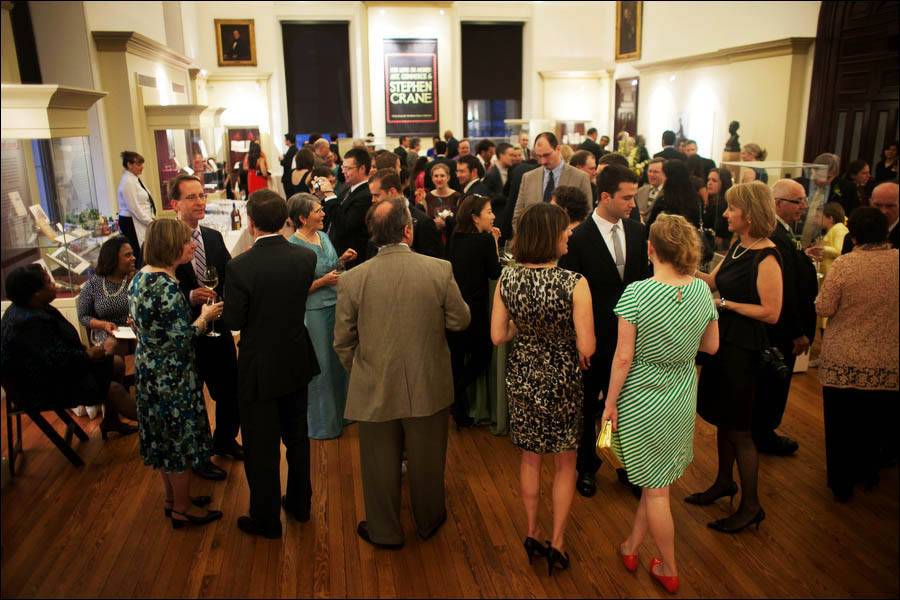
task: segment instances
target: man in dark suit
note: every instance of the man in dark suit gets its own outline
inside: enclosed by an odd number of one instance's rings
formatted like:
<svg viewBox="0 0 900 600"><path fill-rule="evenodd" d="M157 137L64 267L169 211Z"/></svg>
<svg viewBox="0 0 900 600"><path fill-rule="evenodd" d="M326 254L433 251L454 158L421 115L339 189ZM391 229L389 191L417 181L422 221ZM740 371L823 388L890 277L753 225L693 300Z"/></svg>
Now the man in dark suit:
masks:
<svg viewBox="0 0 900 600"><path fill-rule="evenodd" d="M407 203L414 222L414 233L412 245L412 251L437 258L444 258L443 246L440 233L434 223L420 207L407 199ZM402 186L400 177L394 170L386 169L380 169L371 176L368 183L372 199L372 205L377 204L383 201L403 197L400 190Z"/></svg>
<svg viewBox="0 0 900 600"><path fill-rule="evenodd" d="M662 141L663 149L652 157L661 157L668 160L673 159L686 160L686 156L675 148L676 138L676 133L670 130L665 130L662 135Z"/></svg>
<svg viewBox="0 0 900 600"><path fill-rule="evenodd" d="M407 148L409 144L409 137L405 135L401 135L399 139L399 146L392 151L401 159L401 164L406 166L408 158L407 152Z"/></svg>
<svg viewBox="0 0 900 600"><path fill-rule="evenodd" d="M190 227L196 249L192 261L178 267L176 273L181 291L191 307L192 319L199 317L201 305L223 293L226 267L231 258L221 234L216 230L198 224L205 216L206 195L198 177L180 174L169 182L169 198L180 219ZM220 331L218 336L203 335L197 338L195 347L198 373L216 404L213 452L220 456L228 456L242 461L245 453L236 440L240 426L237 393L237 360L233 338L229 331ZM194 469L194 473L205 479L224 480L227 473L210 461ZM215 267L219 278L215 291L200 286L199 281L204 278L208 267Z"/></svg>
<svg viewBox="0 0 900 600"><path fill-rule="evenodd" d="M456 173L456 161L449 158L447 142L439 141L435 144L435 159L427 165L425 172L425 190L430 191L435 188L431 178L431 171L435 164L440 163L446 164L450 173L450 180L449 187L457 191L460 191L459 183Z"/></svg>
<svg viewBox="0 0 900 600"><path fill-rule="evenodd" d="M900 227L897 226L900 221L900 208L898 208L898 190L900 190L897 183L893 182L885 182L875 187L872 193L870 201L871 206L877 208L887 217L889 229L889 234L888 239L894 249L900 249ZM842 254L850 253L853 250L854 244L850 235L845 236Z"/></svg>
<svg viewBox="0 0 900 600"><path fill-rule="evenodd" d="M279 232L287 218L287 205L283 198L269 190L260 190L251 194L247 207L249 232L256 238L253 247L230 262L227 267L224 318L227 329L240 331L238 374L241 424L245 449L245 467L250 493L249 515L238 518L238 527L244 532L273 539L281 536L280 506L302 523L310 519L311 491L307 418L307 391L309 382L320 370L304 321L304 311L296 308L305 306L308 291L315 277L316 255L310 250L288 243ZM287 493L281 497L279 440L285 444L288 469Z"/></svg>
<svg viewBox="0 0 900 600"><path fill-rule="evenodd" d="M638 177L628 169L617 165L609 165L598 175L599 203L589 217L573 231L568 243L568 253L559 259L559 266L582 274L587 278L591 292L597 349L584 376L583 431L577 458L578 479L575 487L581 495L587 497L593 496L596 491L595 473L602 464L596 453L596 421L604 406L597 401L601 393L606 396L617 339L617 318L613 311L626 285L650 276L645 229L642 224L629 218L634 208ZM622 470L619 475L620 482L627 483L627 476Z"/></svg>
<svg viewBox="0 0 900 600"><path fill-rule="evenodd" d="M698 154L696 141L688 139L683 142L682 147L684 155L688 158L692 156L698 156L695 160L699 160L702 165L704 182L706 179L710 171L717 167L714 161L708 158L700 156Z"/></svg>
<svg viewBox="0 0 900 600"><path fill-rule="evenodd" d="M232 32L232 39L228 49L226 52L226 59L233 60L247 61L251 59L249 41L242 36L239 29L234 29Z"/></svg>
<svg viewBox="0 0 900 600"><path fill-rule="evenodd" d="M461 189L463 197L470 194L477 194L485 196L489 196L489 191L481 178L483 174L482 167L479 160L475 156L469 155L460 158L456 164L456 173Z"/></svg>
<svg viewBox="0 0 900 600"><path fill-rule="evenodd" d="M290 133L286 133L284 136L286 148L285 152L280 161L283 170L281 178L284 192L287 197L291 196L293 188L291 182L292 166L294 157L298 150L295 143L295 137Z"/></svg>
<svg viewBox="0 0 900 600"><path fill-rule="evenodd" d="M816 323L815 300L818 289L817 274L811 261L802 251L792 228L807 210L806 193L801 184L789 179L781 179L772 188L777 219L776 227L770 238L776 246L782 260L783 290L782 310L778 322L767 327L768 339L782 354L788 370L788 377L779 377L769 369L761 371L753 413L752 436L759 452L786 457L796 452L800 445L789 437L777 434L775 430L781 423L790 391L790 384L796 357L807 352L815 335Z"/></svg>
<svg viewBox="0 0 900 600"><path fill-rule="evenodd" d="M539 167L537 161L532 159L521 163L511 168L507 180L503 193L507 200L503 213L497 220L497 225L501 230L502 238L508 240L512 238L513 232L512 223L521 185L522 177L528 172Z"/></svg>
<svg viewBox="0 0 900 600"><path fill-rule="evenodd" d="M597 128L589 128L586 134L586 139L579 145L578 150L585 150L591 153L595 159L595 164L605 152L596 142L598 134Z"/></svg>
<svg viewBox="0 0 900 600"><path fill-rule="evenodd" d="M447 145L446 150L446 157L456 157L459 153L459 146L460 142L453 135L452 131L448 130L444 132L444 140ZM440 153L436 153L436 155Z"/></svg>
<svg viewBox="0 0 900 600"><path fill-rule="evenodd" d="M599 192L596 184L597 168L597 161L589 150L583 149L579 149L569 160L570 165L583 171L588 175L591 184L592 198L591 196L592 208L597 206L599 196Z"/></svg>
<svg viewBox="0 0 900 600"><path fill-rule="evenodd" d="M371 205L371 196L368 186L368 177L372 158L364 148L351 148L344 156L342 169L347 185L341 196L325 204L326 218L330 224L329 236L339 256L352 247L358 254L357 258L347 264L347 269L360 264L368 258L368 241L369 237L365 217Z"/></svg>

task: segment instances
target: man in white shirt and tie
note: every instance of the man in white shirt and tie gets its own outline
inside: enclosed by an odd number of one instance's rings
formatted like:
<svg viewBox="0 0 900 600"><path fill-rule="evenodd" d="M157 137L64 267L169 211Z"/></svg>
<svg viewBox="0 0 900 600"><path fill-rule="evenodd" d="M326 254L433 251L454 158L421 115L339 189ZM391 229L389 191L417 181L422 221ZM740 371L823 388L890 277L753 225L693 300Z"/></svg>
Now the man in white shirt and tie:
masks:
<svg viewBox="0 0 900 600"><path fill-rule="evenodd" d="M607 166L597 177L599 199L597 207L583 223L574 229L568 243L568 253L559 259L559 266L583 274L587 280L591 291L597 349L591 360L590 369L584 373L583 433L578 451L577 468L579 475L575 487L582 496L591 497L596 491L595 473L602 464L595 451L596 435L596 420L603 408L601 396L605 398L617 339L617 318L613 311L626 285L650 276L645 227L629 217L635 206L638 178L628 168L613 164ZM629 486L626 473L620 469L619 480ZM633 492L638 493L638 489L631 486Z"/></svg>
<svg viewBox="0 0 900 600"><path fill-rule="evenodd" d="M649 163L647 169L647 175L648 183L639 188L636 195L636 201L640 214L642 222L645 222L651 211L656 200L661 193L665 180L665 176L663 170L665 159L661 158L654 158Z"/></svg>

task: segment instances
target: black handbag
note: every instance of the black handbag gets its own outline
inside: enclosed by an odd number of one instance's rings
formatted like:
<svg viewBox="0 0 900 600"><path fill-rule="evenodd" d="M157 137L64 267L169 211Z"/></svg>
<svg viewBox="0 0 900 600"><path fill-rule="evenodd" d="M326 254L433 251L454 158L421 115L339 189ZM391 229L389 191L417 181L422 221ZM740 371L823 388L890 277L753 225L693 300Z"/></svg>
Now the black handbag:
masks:
<svg viewBox="0 0 900 600"><path fill-rule="evenodd" d="M698 232L701 244L701 265L706 265L712 260L716 249L716 239L715 230L703 227L703 208L702 203L699 203L700 224L698 228Z"/></svg>

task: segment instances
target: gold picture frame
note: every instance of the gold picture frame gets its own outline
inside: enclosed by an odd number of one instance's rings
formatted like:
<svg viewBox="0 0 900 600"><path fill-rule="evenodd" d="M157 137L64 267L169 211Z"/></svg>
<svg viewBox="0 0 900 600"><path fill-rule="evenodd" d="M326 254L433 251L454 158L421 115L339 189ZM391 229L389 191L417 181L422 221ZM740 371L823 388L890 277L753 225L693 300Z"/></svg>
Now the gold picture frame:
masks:
<svg viewBox="0 0 900 600"><path fill-rule="evenodd" d="M254 23L254 19L215 19L218 66L257 66ZM238 37L234 37L234 32L238 32Z"/></svg>
<svg viewBox="0 0 900 600"><path fill-rule="evenodd" d="M623 0L616 0L616 19L615 60L619 61L632 60L639 60L641 56L642 18L643 1Z"/></svg>

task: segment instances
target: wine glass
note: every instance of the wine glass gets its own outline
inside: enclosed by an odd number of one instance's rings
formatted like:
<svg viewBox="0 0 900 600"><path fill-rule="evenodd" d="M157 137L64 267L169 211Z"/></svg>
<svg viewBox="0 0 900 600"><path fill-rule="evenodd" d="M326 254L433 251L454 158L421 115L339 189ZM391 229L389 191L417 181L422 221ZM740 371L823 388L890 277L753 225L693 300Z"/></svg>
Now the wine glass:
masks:
<svg viewBox="0 0 900 600"><path fill-rule="evenodd" d="M340 259L339 259L337 264L334 270L339 275L345 272L346 270L346 265L344 260Z"/></svg>
<svg viewBox="0 0 900 600"><path fill-rule="evenodd" d="M106 339L107 334L104 330L98 329L92 329L89 331L89 335L91 346L98 347L102 346Z"/></svg>
<svg viewBox="0 0 900 600"><path fill-rule="evenodd" d="M199 280L200 284L214 293L207 301L207 304L213 304L216 296L214 291L218 284L218 274L216 268L213 266L207 266L204 277ZM220 337L219 333L215 331L215 322L213 321L210 325L210 329L205 335L209 337Z"/></svg>

